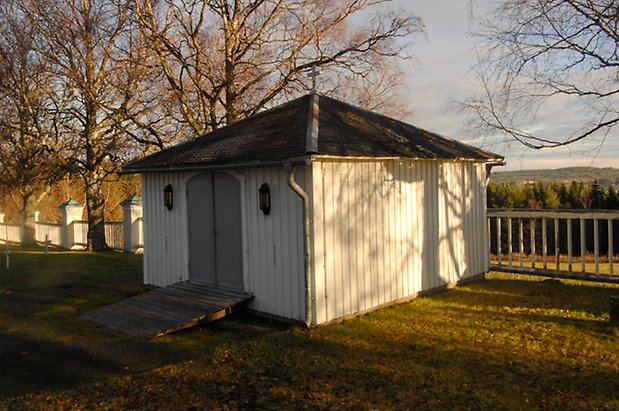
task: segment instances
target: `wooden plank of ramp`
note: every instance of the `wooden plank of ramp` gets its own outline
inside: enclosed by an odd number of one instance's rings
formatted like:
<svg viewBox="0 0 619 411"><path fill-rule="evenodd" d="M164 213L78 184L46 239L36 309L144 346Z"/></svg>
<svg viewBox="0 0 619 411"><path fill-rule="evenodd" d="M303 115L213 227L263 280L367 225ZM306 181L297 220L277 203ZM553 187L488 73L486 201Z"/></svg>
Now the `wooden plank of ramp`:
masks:
<svg viewBox="0 0 619 411"><path fill-rule="evenodd" d="M147 338L164 335L222 318L240 308L253 298L253 294L184 282L181 282L145 293L80 315L80 317L98 326L109 329L133 338Z"/></svg>

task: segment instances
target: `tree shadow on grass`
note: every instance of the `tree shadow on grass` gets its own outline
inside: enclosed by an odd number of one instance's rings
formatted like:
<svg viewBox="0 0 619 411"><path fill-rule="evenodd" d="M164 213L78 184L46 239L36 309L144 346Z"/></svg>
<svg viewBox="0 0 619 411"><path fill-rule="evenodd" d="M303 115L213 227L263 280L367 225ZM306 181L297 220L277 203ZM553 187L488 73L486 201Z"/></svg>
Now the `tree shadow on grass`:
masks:
<svg viewBox="0 0 619 411"><path fill-rule="evenodd" d="M75 345L58 343L47 340L42 340L17 334L0 333L0 368L2 372L0 376L0 396L13 395L22 392L38 391L42 389L51 390L80 384L121 371L123 366L111 358L106 358L90 353Z"/></svg>
<svg viewBox="0 0 619 411"><path fill-rule="evenodd" d="M484 282L470 285L452 290L448 293L438 294L432 297L443 301L462 304L468 306L476 306L494 308L511 308L557 310L567 310L585 313L597 316L605 316L608 312L609 297L613 295L619 295L619 288L581 285L576 285L555 280L535 282L524 282L516 280L485 280Z"/></svg>
<svg viewBox="0 0 619 411"><path fill-rule="evenodd" d="M166 337L147 340L135 340L117 336L109 332L95 328L76 319L74 324L68 323L68 328L63 332L72 342L58 342L46 331L39 337L33 337L24 332L18 333L0 333L0 398L8 398L24 395L28 393L61 391L111 378L146 372L159 367L200 358L208 358L222 347L237 343L265 334L271 330L254 329L224 321L182 332ZM62 330L57 330L57 334L62 334ZM80 336L85 338L78 342Z"/></svg>
<svg viewBox="0 0 619 411"><path fill-rule="evenodd" d="M378 332L370 326L369 333L352 339L347 336L328 334L328 340L317 335L313 331L275 335L267 341L251 342L230 352L228 368L213 367L215 373L209 377L197 376L191 381L210 398L215 398L223 407L290 408L302 407L335 408L373 408L514 409L563 406L570 408L589 408L619 400L619 384L616 367L598 364L571 366L540 355L523 352L489 351L472 343L460 344L448 338L437 338L425 342L425 335L411 334L397 336ZM262 353L266 358L256 359L256 353ZM234 370L234 377L225 373Z"/></svg>
<svg viewBox="0 0 619 411"><path fill-rule="evenodd" d="M94 326L76 316L81 305L71 301L75 296L73 291L67 291L66 300L57 295L36 296L17 293L0 296L0 383L0 398L9 398L35 392L50 392L64 390L110 378L145 372L163 366L202 357L207 357L224 344L233 344L261 335L271 330L237 326L224 322L217 322L166 337L147 340L134 340Z"/></svg>
<svg viewBox="0 0 619 411"><path fill-rule="evenodd" d="M349 338L348 333L338 333L345 325L323 330L276 332L256 338L218 346L211 355L196 362L166 367L120 380L108 380L58 395L67 404L86 408L104 404L132 408L282 409L319 408L469 409L600 408L619 405L619 384L616 367L603 364L586 364L576 367L526 352L489 352L472 344L455 345L450 338L437 338L426 342L425 331L397 335L386 332L377 324L369 324L367 334ZM41 398L34 405L44 405L47 398Z"/></svg>

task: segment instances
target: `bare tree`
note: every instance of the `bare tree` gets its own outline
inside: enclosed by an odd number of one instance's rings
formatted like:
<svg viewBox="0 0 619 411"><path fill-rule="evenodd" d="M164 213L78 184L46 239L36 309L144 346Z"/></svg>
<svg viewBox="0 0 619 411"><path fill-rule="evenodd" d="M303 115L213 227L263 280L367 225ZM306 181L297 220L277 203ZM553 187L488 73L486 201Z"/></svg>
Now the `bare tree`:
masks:
<svg viewBox="0 0 619 411"><path fill-rule="evenodd" d="M479 55L478 72L481 86L480 93L464 103L465 108L475 113L475 124L494 133L500 132L533 149L568 145L594 135L607 133L619 123L618 101L619 91L619 4L614 0L502 0L492 15L482 23L481 35L483 51ZM578 102L577 113L566 113L566 117L585 114L588 120L565 135L552 137L526 130L526 125L547 104L568 98Z"/></svg>
<svg viewBox="0 0 619 411"><path fill-rule="evenodd" d="M396 64L390 59L385 59L380 56L375 56L372 69L362 75L355 72L350 73L347 69L339 70L330 69L326 76L320 76L318 81L320 89L324 94L337 97L354 105L400 119L404 119L414 114L410 105L410 97L407 93L407 87L405 83L406 74L400 65Z"/></svg>
<svg viewBox="0 0 619 411"><path fill-rule="evenodd" d="M181 134L195 136L246 117L309 89L310 81L305 74L313 67L320 68L329 88L337 90L356 79L357 83L372 78L377 100L388 95L396 77L378 76L385 60L397 56L403 56L409 36L424 29L420 19L392 9L386 0L135 0L137 13L143 32L149 39L157 59L157 66L176 108L169 111L178 121L177 131ZM163 140L152 133L146 136L154 145L162 146ZM353 19L368 21L365 25L352 23Z"/></svg>
<svg viewBox="0 0 619 411"><path fill-rule="evenodd" d="M37 29L40 41L37 45L40 59L49 65L55 93L51 100L56 107L59 120L57 138L45 140L45 148L70 171L79 174L85 186L88 226L88 248L94 250L106 249L104 229L104 196L102 190L102 182L116 170L116 165L128 156L135 148L120 126L125 120L124 113L133 110L134 106L145 107L135 101L146 69L139 63L144 46L140 39L139 30L134 30L132 2L120 0L23 0L29 17Z"/></svg>
<svg viewBox="0 0 619 411"><path fill-rule="evenodd" d="M39 58L34 48L34 44L39 37L16 3L1 3L0 8L0 167L2 171L1 186L18 194L21 200L21 214L23 225L23 244L32 245L36 244L34 215L37 204L45 194L48 188L62 176L62 172L45 149L42 141L55 132L54 117L46 103L49 91L49 76L47 64Z"/></svg>

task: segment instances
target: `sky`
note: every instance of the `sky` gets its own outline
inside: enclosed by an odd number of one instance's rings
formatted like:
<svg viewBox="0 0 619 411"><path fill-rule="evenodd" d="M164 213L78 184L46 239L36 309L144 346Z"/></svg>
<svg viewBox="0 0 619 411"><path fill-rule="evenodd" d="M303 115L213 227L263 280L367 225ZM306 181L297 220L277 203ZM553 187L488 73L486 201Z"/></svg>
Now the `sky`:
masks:
<svg viewBox="0 0 619 411"><path fill-rule="evenodd" d="M415 37L411 52L415 58L402 62L406 73L410 108L413 114L407 121L417 126L479 147L505 156L506 166L496 170L512 171L517 170L582 166L603 167L619 167L619 129L615 129L602 141L602 137L591 139L562 148L539 150L528 149L514 141L510 144L497 144L495 140L479 137L466 130L466 123L470 116L457 110L457 103L473 93L476 81L471 69L475 63L474 48L475 41L470 34L470 18L471 12L477 15L489 12L497 2L492 0L474 0L472 10L470 0L399 0L400 5L423 19L425 26L425 35ZM558 135L565 129L584 120L565 115L565 110L573 101L555 101L550 109L538 115L531 127L543 135Z"/></svg>

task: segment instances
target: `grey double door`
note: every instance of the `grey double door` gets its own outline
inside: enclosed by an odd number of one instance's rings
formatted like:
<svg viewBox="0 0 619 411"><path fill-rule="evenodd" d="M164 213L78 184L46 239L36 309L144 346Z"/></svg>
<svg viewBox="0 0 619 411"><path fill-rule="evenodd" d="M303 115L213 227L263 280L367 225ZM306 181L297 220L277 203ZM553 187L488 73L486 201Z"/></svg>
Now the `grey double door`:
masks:
<svg viewBox="0 0 619 411"><path fill-rule="evenodd" d="M188 217L189 249L189 275L190 281L208 285L239 290L244 290L243 278L242 229L240 183L236 178L226 173L214 172L201 174L191 179L187 185Z"/></svg>

